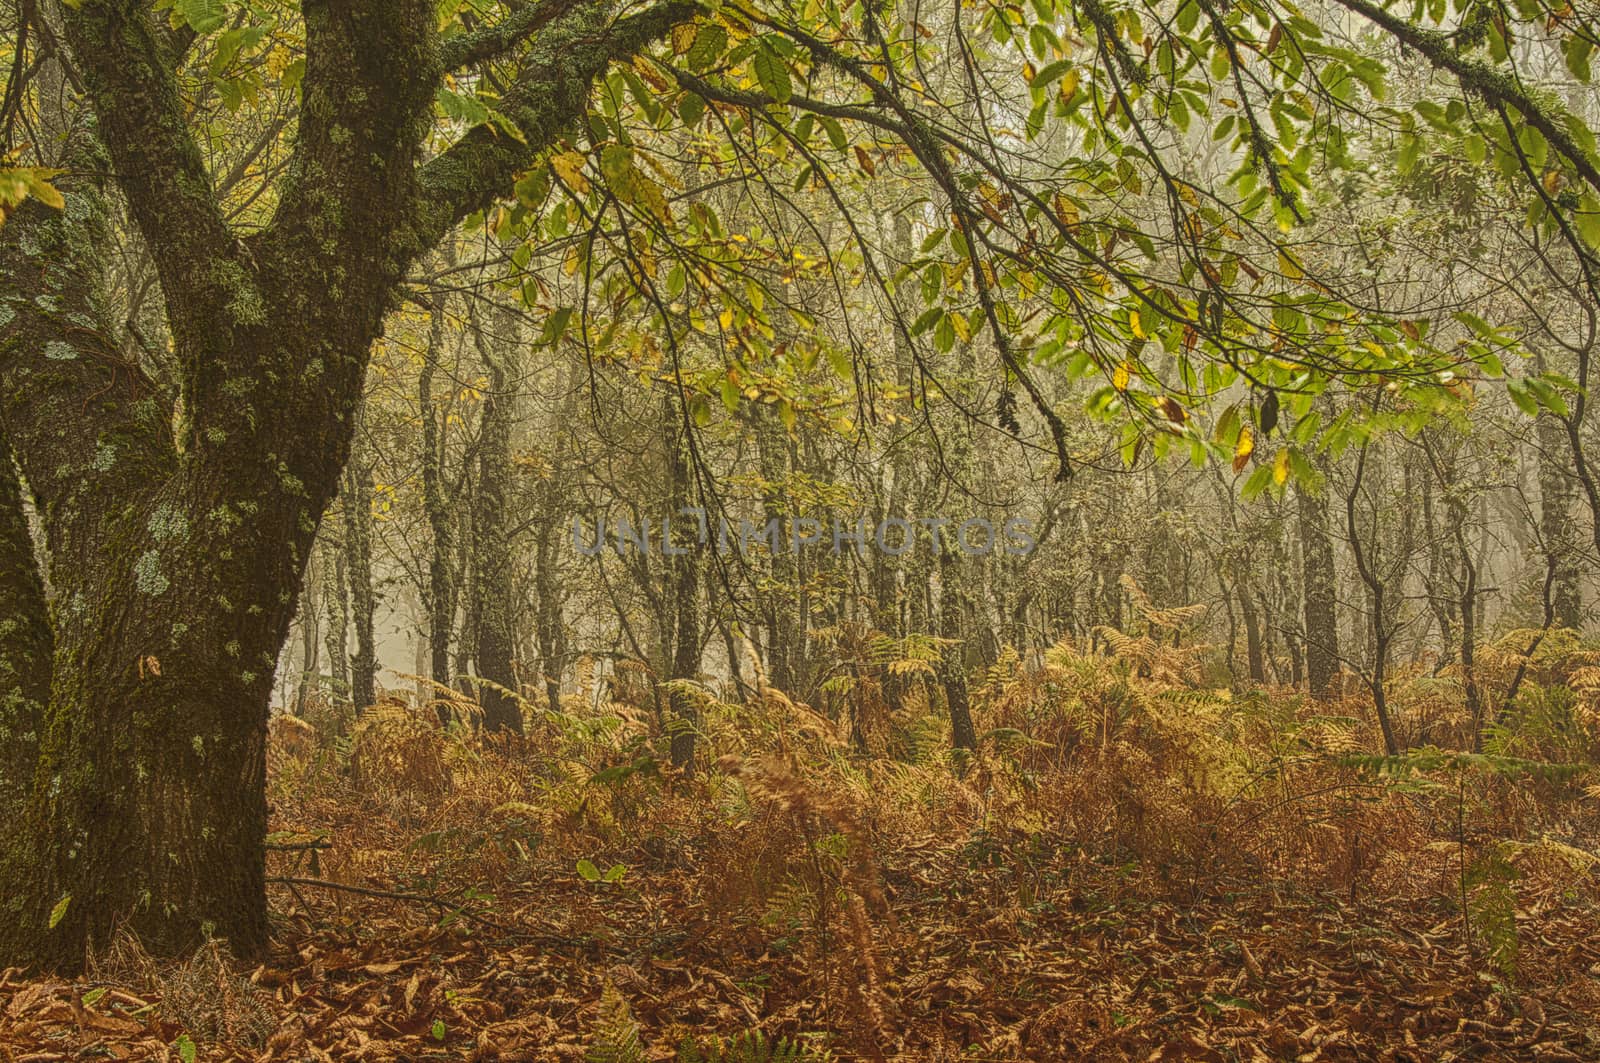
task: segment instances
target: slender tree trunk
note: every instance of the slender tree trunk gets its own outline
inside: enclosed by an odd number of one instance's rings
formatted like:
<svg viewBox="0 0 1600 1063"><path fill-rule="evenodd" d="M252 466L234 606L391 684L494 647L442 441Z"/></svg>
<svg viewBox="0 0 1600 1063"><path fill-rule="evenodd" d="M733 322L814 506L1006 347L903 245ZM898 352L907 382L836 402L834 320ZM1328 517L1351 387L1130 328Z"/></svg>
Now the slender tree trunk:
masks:
<svg viewBox="0 0 1600 1063"><path fill-rule="evenodd" d="M773 688L799 697L801 639L803 635L797 622L798 571L795 557L779 544L768 560L768 588L762 599L766 632L768 679ZM789 517L784 488L790 473L788 448L781 425L771 411L762 408L754 413L754 429L763 484L763 520L785 522Z"/></svg>
<svg viewBox="0 0 1600 1063"><path fill-rule="evenodd" d="M1576 483L1569 463L1562 460L1566 450L1566 434L1560 421L1552 415L1546 414L1539 418L1537 425L1539 483L1540 487L1540 535L1545 552L1554 560L1554 578L1550 591L1556 623L1560 627L1578 629L1582 622L1582 598L1579 559L1579 536L1573 514L1576 492Z"/></svg>
<svg viewBox="0 0 1600 1063"><path fill-rule="evenodd" d="M953 748L971 751L977 748L977 739L970 708L965 670L962 663L962 609L961 562L952 545L947 542L939 549L940 565L940 637L954 641L945 647L941 654L937 671L951 722Z"/></svg>
<svg viewBox="0 0 1600 1063"><path fill-rule="evenodd" d="M1245 631L1248 674L1252 682L1259 685L1264 683L1266 679L1262 629L1259 612L1247 580L1236 571L1234 583Z"/></svg>
<svg viewBox="0 0 1600 1063"><path fill-rule="evenodd" d="M375 596L372 566L372 517L373 481L370 467L361 454L351 459L345 472L343 498L345 557L349 585L351 621L355 636L355 649L350 658L352 702L358 715L376 702Z"/></svg>
<svg viewBox="0 0 1600 1063"><path fill-rule="evenodd" d="M349 697L350 691L349 648L349 611L346 590L346 572L344 551L340 548L323 550L323 603L326 614L325 647L329 661L330 672L338 697Z"/></svg>
<svg viewBox="0 0 1600 1063"><path fill-rule="evenodd" d="M522 711L514 694L518 685L514 667L516 599L507 494L512 485L511 440L514 398L504 352L514 341L517 326L510 314L492 313L495 335L486 335L474 313L475 339L490 378L481 416L478 474L473 543L477 624L475 662L478 676L487 681L478 692L487 731L523 733Z"/></svg>
<svg viewBox="0 0 1600 1063"><path fill-rule="evenodd" d="M541 668L549 708L552 713L560 712L561 685L566 663L566 638L560 587L557 570L557 539L561 525L548 513L539 528L536 546L537 637Z"/></svg>
<svg viewBox="0 0 1600 1063"><path fill-rule="evenodd" d="M672 644L671 681L688 681L698 678L701 661L699 583L699 560L695 547L695 529L684 528L679 548L689 552L667 557L672 603ZM677 407L675 397L669 396L663 400L662 419L666 434L666 454L669 489L669 506L675 518L691 503L692 489L688 433L690 429ZM699 714L692 695L674 686L668 700L671 713L669 724L671 757L677 767L692 771L699 723ZM663 549L672 545L663 539Z"/></svg>
<svg viewBox="0 0 1600 1063"><path fill-rule="evenodd" d="M431 535L425 610L428 618L429 676L438 686L449 687L452 679L450 649L457 605L455 570L455 515L451 512L445 488L443 431L433 395L434 378L442 356L446 296L438 291L431 302L429 339L418 378L418 403L422 423L421 462L423 504ZM448 724L450 712L444 698L437 699L440 722Z"/></svg>
<svg viewBox="0 0 1600 1063"><path fill-rule="evenodd" d="M1326 699L1336 694L1336 681L1340 666L1337 618L1337 589L1333 547L1328 528L1328 511L1326 495L1312 493L1303 487L1296 487L1296 494L1303 588L1303 614L1305 633L1305 668L1308 685L1313 698Z"/></svg>
<svg viewBox="0 0 1600 1063"><path fill-rule="evenodd" d="M1400 748L1390 720L1386 698L1386 670L1393 633L1389 623L1389 609L1385 581L1379 576L1360 531L1357 515L1357 502L1361 495L1368 457L1368 444L1363 443L1360 449L1353 480L1345 498L1347 531L1358 573L1368 591L1372 610L1371 625L1373 658L1368 685L1387 754L1393 757L1399 753Z"/></svg>
<svg viewBox="0 0 1600 1063"><path fill-rule="evenodd" d="M313 584L303 596L299 622L301 638L301 671L294 712L303 716L320 684L318 625L318 608Z"/></svg>

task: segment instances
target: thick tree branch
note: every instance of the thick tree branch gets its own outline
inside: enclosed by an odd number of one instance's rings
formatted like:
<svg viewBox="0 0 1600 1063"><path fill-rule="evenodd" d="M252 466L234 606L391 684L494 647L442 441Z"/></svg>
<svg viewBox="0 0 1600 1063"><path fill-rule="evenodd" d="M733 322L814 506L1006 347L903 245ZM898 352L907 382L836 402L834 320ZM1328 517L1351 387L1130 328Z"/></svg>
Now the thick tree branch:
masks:
<svg viewBox="0 0 1600 1063"><path fill-rule="evenodd" d="M512 88L502 101L499 109L516 124L526 142L520 142L486 126L477 127L419 171L418 239L425 247L437 243L457 222L508 192L517 173L526 168L582 115L594 80L611 62L632 56L701 10L691 0L670 0L635 15L613 22L609 4L589 2L568 12L534 38Z"/></svg>
<svg viewBox="0 0 1600 1063"><path fill-rule="evenodd" d="M447 39L440 46L441 67L448 72L474 64L499 58L541 29L572 10L581 0L541 0L525 4L497 23Z"/></svg>
<svg viewBox="0 0 1600 1063"><path fill-rule="evenodd" d="M1339 5L1361 15L1428 60L1431 65L1454 75L1464 89L1491 104L1508 107L1517 112L1523 120L1540 132L1551 146L1564 157L1595 191L1600 192L1600 170L1593 159L1569 135L1558 120L1520 89L1510 77L1482 62L1467 58L1454 50L1449 34L1417 26L1407 19L1387 11L1369 0L1335 0Z"/></svg>
<svg viewBox="0 0 1600 1063"><path fill-rule="evenodd" d="M173 72L174 58L150 5L136 0L84 0L80 5L64 5L65 35L77 67L81 70L119 181L160 274L179 351L202 349L207 340L203 333L228 297L218 262L231 257L234 244L221 215L201 153L189 129Z"/></svg>
<svg viewBox="0 0 1600 1063"><path fill-rule="evenodd" d="M177 465L170 432L171 410L137 365L125 359L105 327L98 262L109 237L105 198L90 179L75 178L57 183L66 200L62 212L31 200L15 211L0 230L0 274L9 280L0 308L0 424L42 509L54 570L71 571L94 563L109 513L117 504L149 496L171 476Z"/></svg>
<svg viewBox="0 0 1600 1063"><path fill-rule="evenodd" d="M303 5L306 29L306 69L296 142L275 215L262 245L293 260L287 281L290 288L305 289L308 272L344 270L346 264L362 263L362 268L349 270L351 283L388 285L389 260L412 249L385 246L406 210L412 166L428 129L439 72L435 56L434 6L426 0L384 0L367 4L343 0L307 0Z"/></svg>

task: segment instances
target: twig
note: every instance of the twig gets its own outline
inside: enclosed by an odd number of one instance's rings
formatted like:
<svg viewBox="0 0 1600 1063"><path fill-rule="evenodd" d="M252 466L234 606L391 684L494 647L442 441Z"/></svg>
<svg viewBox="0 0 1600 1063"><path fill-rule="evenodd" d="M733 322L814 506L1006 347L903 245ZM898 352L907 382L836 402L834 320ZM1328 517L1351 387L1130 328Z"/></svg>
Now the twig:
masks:
<svg viewBox="0 0 1600 1063"><path fill-rule="evenodd" d="M432 895L360 886L319 879L289 876L267 878L268 883L285 885L290 887L303 886L328 889L377 898L399 900L429 905L447 911L497 932L541 943L580 946L595 944L591 939L582 939L550 934L536 934L495 921L453 902Z"/></svg>

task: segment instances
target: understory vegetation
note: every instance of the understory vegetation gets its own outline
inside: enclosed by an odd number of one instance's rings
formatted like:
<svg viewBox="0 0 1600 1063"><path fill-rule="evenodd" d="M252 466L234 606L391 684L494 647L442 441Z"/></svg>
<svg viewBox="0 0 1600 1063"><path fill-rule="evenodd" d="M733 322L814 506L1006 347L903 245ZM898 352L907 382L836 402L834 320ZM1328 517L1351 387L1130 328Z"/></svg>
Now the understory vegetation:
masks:
<svg viewBox="0 0 1600 1063"><path fill-rule="evenodd" d="M709 771L679 774L648 708L600 699L586 680L556 710L525 702L526 735L486 737L468 724L482 710L459 692L388 701L360 716L325 701L276 722L271 753L273 954L255 969L230 962L219 943L178 967L156 965L128 938L111 944L81 983L3 983L9 1039L64 1053L90 1047L198 1058L683 1060L1197 1058L1591 1058L1600 1047L1600 915L1592 901L1600 876L1600 650L1558 631L1527 658L1523 632L1484 648L1481 681L1491 696L1524 670L1517 698L1474 754L1425 745L1391 758L1362 695L1317 702L1288 690L1216 684L1216 649L1153 626L1138 635L1105 630L1096 643L1063 641L1029 663L1008 650L972 690L979 749L952 752L928 671L883 638L871 672L830 718L759 680L740 704L698 688ZM1394 681L1395 726L1462 746L1467 719L1456 680L1413 666ZM880 752L864 755L849 741L852 719L872 719Z"/></svg>

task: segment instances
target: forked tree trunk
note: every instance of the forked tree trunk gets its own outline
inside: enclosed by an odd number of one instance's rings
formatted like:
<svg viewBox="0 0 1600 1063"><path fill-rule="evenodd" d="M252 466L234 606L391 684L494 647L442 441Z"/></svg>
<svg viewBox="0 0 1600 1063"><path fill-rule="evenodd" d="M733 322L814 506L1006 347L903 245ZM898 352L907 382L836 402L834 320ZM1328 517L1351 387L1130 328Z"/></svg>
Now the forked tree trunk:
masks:
<svg viewBox="0 0 1600 1063"><path fill-rule="evenodd" d="M305 562L348 455L370 350L409 266L467 215L489 206L584 110L594 78L694 13L669 3L618 20L599 5L564 6L539 31L499 105L522 137L480 126L419 167L444 66L435 5L418 0L303 4L306 56L294 142L269 223L245 236L228 227L175 78L186 43L148 3L85 0L60 6L63 35L107 151L80 135L73 174L115 174L160 281L181 395L166 395L121 353L108 328L98 272L112 246L103 195L84 177L63 180L64 211L25 202L0 229L0 425L39 504L50 564L51 616L43 616L25 565L18 581L0 576L0 608L22 610L23 624L0 629L0 657L24 670L1 694L49 689L30 785L16 786L27 744L7 744L9 791L23 791L0 815L0 964L79 969L87 948L125 924L156 955L178 956L213 934L247 955L266 945L264 740L270 685L300 594ZM19 555L14 480L0 475L0 550ZM54 642L48 678L30 638L48 623ZM465 67L474 57L456 46L451 62Z"/></svg>
<svg viewBox="0 0 1600 1063"><path fill-rule="evenodd" d="M21 672L16 689L37 695L17 704L20 713L47 689L33 771L23 771L28 744L7 744L5 834L0 852L0 960L69 969L82 965L86 945L107 943L117 925L128 925L152 952L173 955L214 933L248 955L266 944L264 741L274 670L296 608L304 565L322 511L334 491L348 438L334 421L320 434L299 425L231 420L177 439L155 386L121 356L99 325L98 275L92 252L103 236L105 204L91 185L68 183L68 208L59 216L28 204L0 230L0 272L30 297L11 317L0 353L0 409L41 506L55 595L48 620L20 533L26 533L8 458L0 479L0 551L8 552L0 599L23 623L0 633L0 656ZM47 672L39 655L43 630L54 634ZM279 325L278 342L314 342ZM92 434L59 429L86 420L99 426ZM223 452L234 431L249 445ZM252 342L267 343L268 331L244 330Z"/></svg>

